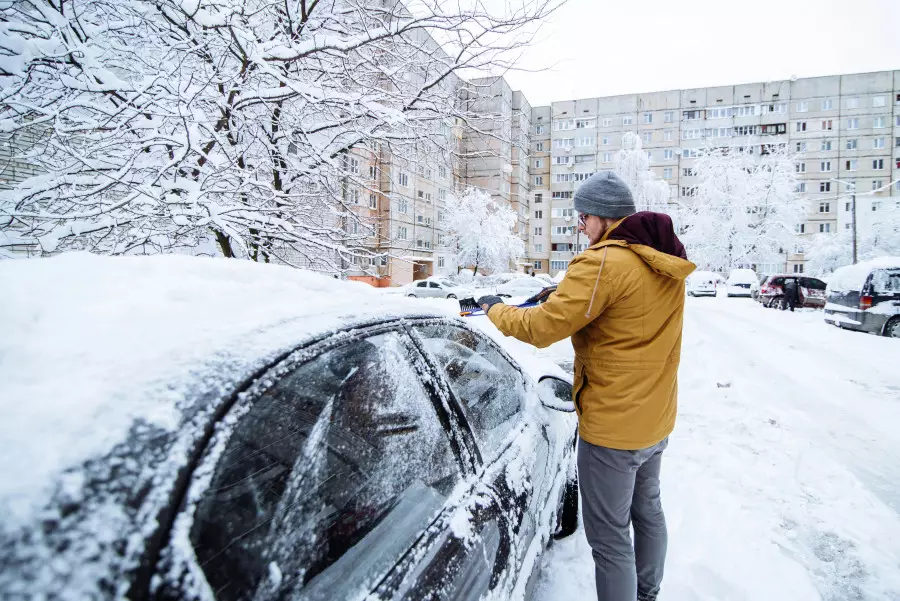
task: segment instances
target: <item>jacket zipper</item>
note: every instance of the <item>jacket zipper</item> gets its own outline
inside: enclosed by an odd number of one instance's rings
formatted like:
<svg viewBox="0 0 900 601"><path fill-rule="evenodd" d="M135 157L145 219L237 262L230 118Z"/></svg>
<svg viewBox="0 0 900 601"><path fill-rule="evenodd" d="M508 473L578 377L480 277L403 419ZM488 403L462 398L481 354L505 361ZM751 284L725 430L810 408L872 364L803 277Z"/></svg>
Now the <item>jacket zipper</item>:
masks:
<svg viewBox="0 0 900 601"><path fill-rule="evenodd" d="M582 379L582 385L579 390L575 397L575 404L579 415L581 415L582 411L580 400L581 395L588 384L587 376L583 374Z"/></svg>

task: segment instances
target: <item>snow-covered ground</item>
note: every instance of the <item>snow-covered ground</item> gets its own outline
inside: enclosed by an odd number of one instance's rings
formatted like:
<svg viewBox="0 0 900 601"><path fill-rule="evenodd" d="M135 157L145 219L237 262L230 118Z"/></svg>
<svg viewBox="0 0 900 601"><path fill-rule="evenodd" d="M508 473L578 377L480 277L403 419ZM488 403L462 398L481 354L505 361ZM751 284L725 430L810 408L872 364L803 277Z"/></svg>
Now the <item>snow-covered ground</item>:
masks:
<svg viewBox="0 0 900 601"><path fill-rule="evenodd" d="M842 330L823 323L821 312L807 311L793 313L768 310L748 299L688 298L680 379L679 418L664 459L662 491L670 533L669 551L661 601L746 600L835 601L900 599L900 344L895 340ZM535 601L580 601L594 598L593 563L582 529L571 538L558 542L544 557ZM571 360L573 350L567 341L538 352L563 364Z"/></svg>

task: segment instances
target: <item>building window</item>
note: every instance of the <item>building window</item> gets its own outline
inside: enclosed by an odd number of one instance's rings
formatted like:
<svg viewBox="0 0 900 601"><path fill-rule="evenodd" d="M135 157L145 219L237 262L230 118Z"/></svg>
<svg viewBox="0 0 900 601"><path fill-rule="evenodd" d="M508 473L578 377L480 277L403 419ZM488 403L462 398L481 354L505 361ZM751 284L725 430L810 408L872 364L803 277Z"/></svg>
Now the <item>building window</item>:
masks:
<svg viewBox="0 0 900 601"><path fill-rule="evenodd" d="M555 260L550 260L550 266L551 270L561 271L566 270L568 265L569 261Z"/></svg>
<svg viewBox="0 0 900 601"><path fill-rule="evenodd" d="M572 157L568 156L557 156L553 158L553 164L558 165L566 165L572 163Z"/></svg>
<svg viewBox="0 0 900 601"><path fill-rule="evenodd" d="M799 101L796 105L796 111L802 113L804 112L808 112L808 101Z"/></svg>
<svg viewBox="0 0 900 601"><path fill-rule="evenodd" d="M797 224L795 229L798 234L802 234L805 233L805 224L803 223L799 223L801 224Z"/></svg>
<svg viewBox="0 0 900 601"><path fill-rule="evenodd" d="M408 201L405 199L400 199L398 202L398 211L401 213L408 213Z"/></svg>
<svg viewBox="0 0 900 601"><path fill-rule="evenodd" d="M591 136L576 138L575 146L586 147L590 146L594 146L596 141L595 137Z"/></svg>
<svg viewBox="0 0 900 601"><path fill-rule="evenodd" d="M552 218L575 218L574 208L556 208L552 210Z"/></svg>
<svg viewBox="0 0 900 601"><path fill-rule="evenodd" d="M543 134L545 130L543 125L536 125L535 128L535 135L539 135Z"/></svg>
<svg viewBox="0 0 900 601"><path fill-rule="evenodd" d="M698 120L703 118L702 111L698 110L691 110L689 111L683 111L683 120Z"/></svg>
<svg viewBox="0 0 900 601"><path fill-rule="evenodd" d="M872 185L872 191L879 191L883 186L883 180L873 180Z"/></svg>
<svg viewBox="0 0 900 601"><path fill-rule="evenodd" d="M423 190L419 190L417 193L417 197L420 199L424 199L425 197L425 193Z"/></svg>
<svg viewBox="0 0 900 601"><path fill-rule="evenodd" d="M831 182L820 182L820 192L830 192L831 190Z"/></svg>
<svg viewBox="0 0 900 601"><path fill-rule="evenodd" d="M674 151L670 149L665 149L664 152L664 159L673 159L674 157Z"/></svg>
<svg viewBox="0 0 900 601"><path fill-rule="evenodd" d="M438 223L444 223L445 221L445 214L441 211L439 211L437 217Z"/></svg>
<svg viewBox="0 0 900 601"><path fill-rule="evenodd" d="M652 132L644 132L643 135L643 139L644 143L648 143L652 142Z"/></svg>
<svg viewBox="0 0 900 601"><path fill-rule="evenodd" d="M847 121L847 129L850 130L854 130L859 128L859 119L857 118L849 118Z"/></svg>
<svg viewBox="0 0 900 601"><path fill-rule="evenodd" d="M438 259L438 267L440 268L444 268L445 266L445 257L443 256L439 256Z"/></svg>
<svg viewBox="0 0 900 601"><path fill-rule="evenodd" d="M553 199L571 199L573 195L573 191L555 191L551 194Z"/></svg>
<svg viewBox="0 0 900 601"><path fill-rule="evenodd" d="M685 177L690 177L696 175L694 168L689 167L687 168L683 168L682 171L682 175Z"/></svg>
<svg viewBox="0 0 900 601"><path fill-rule="evenodd" d="M534 230L534 235L537 236L541 236L542 234L542 227L535 227Z"/></svg>
<svg viewBox="0 0 900 601"><path fill-rule="evenodd" d="M408 235L408 231L406 226L399 226L398 229L398 239L403 240L407 240Z"/></svg>
<svg viewBox="0 0 900 601"><path fill-rule="evenodd" d="M793 267L793 273L797 274L801 274L804 273L804 265L802 264L794 264Z"/></svg>
<svg viewBox="0 0 900 601"><path fill-rule="evenodd" d="M876 149L881 149L885 148L885 140L884 136L879 138L874 138L873 141L873 148Z"/></svg>
<svg viewBox="0 0 900 601"><path fill-rule="evenodd" d="M682 139L685 140L695 139L699 139L703 137L704 129L683 129L682 132Z"/></svg>
<svg viewBox="0 0 900 601"><path fill-rule="evenodd" d="M871 209L874 213L874 211L878 211L881 207L881 205L880 201L873 201L871 205Z"/></svg>
<svg viewBox="0 0 900 601"><path fill-rule="evenodd" d="M647 112L643 114L643 123L646 124L651 124L652 122L652 113Z"/></svg>
<svg viewBox="0 0 900 601"><path fill-rule="evenodd" d="M850 202L846 202L845 205L845 211L849 212L850 210L851 212L852 203Z"/></svg>
<svg viewBox="0 0 900 601"><path fill-rule="evenodd" d="M353 174L359 174L360 170L360 163L359 159L352 157L346 157L346 163L347 171Z"/></svg>
<svg viewBox="0 0 900 601"><path fill-rule="evenodd" d="M820 164L820 172L830 172L831 170L831 161L822 161Z"/></svg>
<svg viewBox="0 0 900 601"><path fill-rule="evenodd" d="M573 119L566 119L564 120L560 120L554 121L553 126L553 130L567 130L574 129L575 125L573 124L575 123Z"/></svg>
<svg viewBox="0 0 900 601"><path fill-rule="evenodd" d="M543 160L541 159L535 159L534 162L534 168L542 168L543 166Z"/></svg>
<svg viewBox="0 0 900 601"><path fill-rule="evenodd" d="M796 163L795 166L795 172L800 173L804 173L806 170L806 164L804 163Z"/></svg>
<svg viewBox="0 0 900 601"><path fill-rule="evenodd" d="M819 204L819 208L818 212L821 213L829 213L830 211L830 203L828 202L820 202Z"/></svg>
<svg viewBox="0 0 900 601"><path fill-rule="evenodd" d="M602 124L604 127L608 127L612 125L612 119L610 118L605 118L602 120Z"/></svg>
<svg viewBox="0 0 900 601"><path fill-rule="evenodd" d="M542 142L537 142L535 146L535 151L538 152L544 152L544 143Z"/></svg>
<svg viewBox="0 0 900 601"><path fill-rule="evenodd" d="M822 233L829 233L831 232L830 223L820 223L819 226L819 232Z"/></svg>
<svg viewBox="0 0 900 601"><path fill-rule="evenodd" d="M736 115L740 117L749 116L754 116L759 114L757 105L749 105L737 107ZM805 112L804 110L799 112Z"/></svg>
<svg viewBox="0 0 900 601"><path fill-rule="evenodd" d="M832 131L833 129L833 120L823 120L822 123L822 127L821 127L823 131Z"/></svg>
<svg viewBox="0 0 900 601"><path fill-rule="evenodd" d="M577 119L575 122L576 129L590 128L594 127L596 123L594 119Z"/></svg>
<svg viewBox="0 0 900 601"><path fill-rule="evenodd" d="M543 185L543 176L535 176L534 179L534 185L539 185L537 186Z"/></svg>
<svg viewBox="0 0 900 601"><path fill-rule="evenodd" d="M673 169L669 167L670 168L664 168L663 173L663 178L666 179L671 179L673 174Z"/></svg>
<svg viewBox="0 0 900 601"><path fill-rule="evenodd" d="M403 187L409 187L409 177L408 173L402 171L399 173L398 182L399 180L399 185Z"/></svg>
<svg viewBox="0 0 900 601"><path fill-rule="evenodd" d="M874 159L872 162L872 169L875 170L883 170L884 168L884 159Z"/></svg>
<svg viewBox="0 0 900 601"><path fill-rule="evenodd" d="M557 149L571 149L574 144L574 138L558 138L553 140L553 147Z"/></svg>
<svg viewBox="0 0 900 601"><path fill-rule="evenodd" d="M538 211L534 211L534 218L537 219L542 219L542 210L536 210Z"/></svg>
<svg viewBox="0 0 900 601"><path fill-rule="evenodd" d="M879 107L883 107L885 106L886 100L885 96L874 96L872 99L872 106L877 108Z"/></svg>
<svg viewBox="0 0 900 601"><path fill-rule="evenodd" d="M799 152L805 152L807 149L807 142L797 142L796 145L796 151Z"/></svg>
<svg viewBox="0 0 900 601"><path fill-rule="evenodd" d="M823 99L821 102L821 110L823 111L832 110L833 108L833 100L831 99Z"/></svg>
<svg viewBox="0 0 900 601"><path fill-rule="evenodd" d="M682 186L681 189L681 197L694 197L697 191L697 187L689 186Z"/></svg>
<svg viewBox="0 0 900 601"><path fill-rule="evenodd" d="M768 114L772 113L777 114L781 114L786 113L786 103L771 103L769 104L763 104L763 114Z"/></svg>
<svg viewBox="0 0 900 601"><path fill-rule="evenodd" d="M447 179L447 168L444 166L439 166L439 177L443 179Z"/></svg>
<svg viewBox="0 0 900 601"><path fill-rule="evenodd" d="M807 122L803 121L803 122L799 121L797 122L796 123L796 132L803 132L807 131Z"/></svg>
<svg viewBox="0 0 900 601"><path fill-rule="evenodd" d="M557 236L561 236L574 235L575 233L575 226L555 226L553 229L553 234Z"/></svg>
<svg viewBox="0 0 900 601"><path fill-rule="evenodd" d="M605 152L603 155L603 161L604 163L608 163L611 162L611 153L609 152Z"/></svg>
<svg viewBox="0 0 900 601"><path fill-rule="evenodd" d="M369 208L372 209L377 209L377 197L375 193L370 193L369 196Z"/></svg>
<svg viewBox="0 0 900 601"><path fill-rule="evenodd" d="M847 109L854 109L858 108L859 104L859 98L857 97L849 97L851 98L847 98L846 105Z"/></svg>
<svg viewBox="0 0 900 601"><path fill-rule="evenodd" d="M886 121L885 117L881 116L877 117L875 117L873 121L873 128L882 128L886 127Z"/></svg>
<svg viewBox="0 0 900 601"><path fill-rule="evenodd" d="M848 160L845 162L845 166L846 170L851 171L856 171L858 167L858 161L854 159L855 160Z"/></svg>
<svg viewBox="0 0 900 601"><path fill-rule="evenodd" d="M541 270L542 268L542 261L540 260L536 260L533 262L533 266L535 270ZM536 246L536 252L541 252L543 251L537 250Z"/></svg>
<svg viewBox="0 0 900 601"><path fill-rule="evenodd" d="M536 193L534 196L534 203L537 204L541 204L542 202L542 193Z"/></svg>
<svg viewBox="0 0 900 601"><path fill-rule="evenodd" d="M699 149L693 148L683 148L681 153L682 158L697 158L699 155Z"/></svg>
<svg viewBox="0 0 900 601"><path fill-rule="evenodd" d="M821 151L831 151L832 149L832 141L830 140L823 140L820 147Z"/></svg>
<svg viewBox="0 0 900 601"><path fill-rule="evenodd" d="M438 197L440 201L445 201L446 199L446 193L447 193L446 189L439 189L438 192Z"/></svg>
<svg viewBox="0 0 900 601"><path fill-rule="evenodd" d="M623 125L632 125L633 121L633 117L630 115L626 115L625 117L624 115L622 121Z"/></svg>
<svg viewBox="0 0 900 601"><path fill-rule="evenodd" d="M669 123L673 122L674 116L674 112L672 111L666 111L664 114L664 121L665 123Z"/></svg>
<svg viewBox="0 0 900 601"><path fill-rule="evenodd" d="M800 193L805 193L806 191L806 182L801 182L797 184L796 191Z"/></svg>
<svg viewBox="0 0 900 601"><path fill-rule="evenodd" d="M849 150L856 150L858 147L858 140L856 139L848 139L846 142L846 149Z"/></svg>

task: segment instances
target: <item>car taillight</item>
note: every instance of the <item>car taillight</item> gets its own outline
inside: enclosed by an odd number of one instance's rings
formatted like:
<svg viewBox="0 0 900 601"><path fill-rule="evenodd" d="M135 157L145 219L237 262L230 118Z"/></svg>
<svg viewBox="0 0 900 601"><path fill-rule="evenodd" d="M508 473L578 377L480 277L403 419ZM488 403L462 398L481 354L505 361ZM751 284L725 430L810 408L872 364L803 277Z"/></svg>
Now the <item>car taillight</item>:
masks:
<svg viewBox="0 0 900 601"><path fill-rule="evenodd" d="M861 296L860 298L859 307L862 311L868 309L872 307L873 297L871 296Z"/></svg>

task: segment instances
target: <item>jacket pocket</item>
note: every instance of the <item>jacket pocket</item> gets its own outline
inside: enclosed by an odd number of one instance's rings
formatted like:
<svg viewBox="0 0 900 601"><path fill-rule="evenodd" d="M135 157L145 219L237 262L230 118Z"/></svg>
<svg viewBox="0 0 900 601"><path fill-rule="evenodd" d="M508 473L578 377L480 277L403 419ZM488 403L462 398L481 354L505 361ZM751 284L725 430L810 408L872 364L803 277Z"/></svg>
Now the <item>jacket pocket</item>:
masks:
<svg viewBox="0 0 900 601"><path fill-rule="evenodd" d="M576 367L575 376L573 380L574 385L573 390L573 400L579 417L582 413L581 396L584 390L587 386L587 378L583 365L579 363Z"/></svg>

